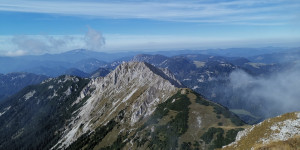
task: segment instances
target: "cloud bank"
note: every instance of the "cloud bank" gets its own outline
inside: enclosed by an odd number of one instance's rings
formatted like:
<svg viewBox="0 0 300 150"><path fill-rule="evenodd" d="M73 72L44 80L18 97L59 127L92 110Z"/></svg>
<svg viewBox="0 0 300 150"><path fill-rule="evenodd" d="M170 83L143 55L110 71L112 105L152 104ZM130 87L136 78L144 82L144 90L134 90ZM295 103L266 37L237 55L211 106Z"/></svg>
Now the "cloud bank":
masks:
<svg viewBox="0 0 300 150"><path fill-rule="evenodd" d="M64 47L70 38L64 37L66 38L60 39L58 39L51 36L45 36L47 35L31 37L31 36L22 35L20 36L14 36L11 41L18 49L16 52L21 51L25 52L23 53L41 54L46 52L50 52L51 50L60 49Z"/></svg>
<svg viewBox="0 0 300 150"><path fill-rule="evenodd" d="M197 50L215 48L221 48L244 47L256 48L268 46L291 47L295 47L299 46L299 38L289 39L260 39L240 39L230 38L224 39L220 37L218 38L201 37L193 36L184 36L180 35L176 36L172 35L129 35L109 34L105 34L105 38L100 32L90 28L84 35L34 35L12 36L0 36L0 55L11 56L17 56L29 54L59 53L80 48L98 51L112 52L125 51L149 51L172 50L182 50L186 49L193 50ZM272 41L272 43L268 42Z"/></svg>
<svg viewBox="0 0 300 150"><path fill-rule="evenodd" d="M105 43L105 39L101 33L100 32L93 29L89 27L88 26L88 30L84 37L85 41L86 48L92 50L100 50L101 48Z"/></svg>
<svg viewBox="0 0 300 150"><path fill-rule="evenodd" d="M59 53L70 50L77 49L85 49L99 51L105 44L105 39L102 34L98 31L89 27L85 35L28 35L8 36L0 39L1 42L4 43L1 47L2 55L7 56L20 56L29 54L30 55L37 55L47 53Z"/></svg>
<svg viewBox="0 0 300 150"><path fill-rule="evenodd" d="M257 104L261 104L264 108L264 112L266 117L270 117L284 113L289 112L296 111L300 111L300 77L300 65L296 65L292 67L281 72L275 73L267 77L254 77L250 75L243 71L239 70L235 71L230 74L230 85L234 91L238 91L241 96L242 96L243 100L252 103Z"/></svg>

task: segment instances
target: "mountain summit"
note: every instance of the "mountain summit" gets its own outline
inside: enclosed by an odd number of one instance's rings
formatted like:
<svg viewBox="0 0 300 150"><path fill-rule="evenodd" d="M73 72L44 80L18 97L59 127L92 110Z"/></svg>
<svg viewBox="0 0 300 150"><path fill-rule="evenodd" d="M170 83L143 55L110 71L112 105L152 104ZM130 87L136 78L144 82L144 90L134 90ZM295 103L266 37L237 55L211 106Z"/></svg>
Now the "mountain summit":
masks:
<svg viewBox="0 0 300 150"><path fill-rule="evenodd" d="M79 102L89 97L86 101L85 105L80 108L77 115L73 117L71 122L63 132L63 135L53 149L61 148L74 149L142 149L148 147L155 149L162 147L168 149L180 146L186 146L192 142L196 144L195 148L204 147L208 148L219 147L233 140L236 133L240 130L239 126L245 124L220 105L210 102L204 99L198 94L189 89L185 89L180 82L176 80L172 74L166 69L162 70L144 62L130 62L128 63L123 63L105 77L93 79L83 91L80 98L75 103ZM221 143L217 143L220 139L206 136L216 134L228 141ZM88 93L85 91L91 91L92 88L92 92ZM225 133L229 133L227 137Z"/></svg>
<svg viewBox="0 0 300 150"><path fill-rule="evenodd" d="M127 119L123 124L129 127L134 126L137 121L143 117L149 116L155 109L156 105L163 102L172 95L176 93L178 87L182 87L181 83L174 78L169 72L158 69L146 63L132 62L124 63L120 65L113 71L103 78L99 78L93 79L83 91L82 90L81 97L74 103L77 103L83 100L88 96L90 98L86 100L85 104L79 111L78 115L74 117L72 122L64 132L63 138L58 142L61 143L61 147L67 146L85 133L89 133L95 130L100 125L106 124L113 119L117 117L120 113L127 116L122 117ZM92 88L92 92L87 94L86 91L91 91Z"/></svg>

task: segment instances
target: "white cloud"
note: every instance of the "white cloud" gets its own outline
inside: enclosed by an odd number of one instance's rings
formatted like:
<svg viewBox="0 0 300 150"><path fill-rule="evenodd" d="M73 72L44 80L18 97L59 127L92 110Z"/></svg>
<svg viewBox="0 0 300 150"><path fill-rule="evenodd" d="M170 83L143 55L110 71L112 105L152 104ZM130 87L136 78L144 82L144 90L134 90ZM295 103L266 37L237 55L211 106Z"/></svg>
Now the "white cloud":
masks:
<svg viewBox="0 0 300 150"><path fill-rule="evenodd" d="M17 51L21 51L25 53L34 54L40 54L58 51L63 49L66 48L68 41L69 43L72 39L67 36L63 36L59 38L57 37L46 35L33 35L35 36L27 35L18 35L20 36L15 36L11 38L11 44L15 46L17 50Z"/></svg>
<svg viewBox="0 0 300 150"><path fill-rule="evenodd" d="M136 2L132 1L113 2L109 1L101 2L88 2L76 1L72 2L62 1L36 1L30 0L26 1L14 0L8 0L0 2L0 11L32 12L39 13L48 13L81 16L89 16L107 18L138 18L162 20L172 21L205 22L238 23L240 21L252 23L259 20L261 24L286 24L289 18L295 18L299 12L298 8L300 7L299 1L286 1L276 0L272 1L250 0L220 1L211 2L205 1L164 1L146 2L140 1Z"/></svg>
<svg viewBox="0 0 300 150"><path fill-rule="evenodd" d="M300 101L299 102L300 92L299 93L300 85L300 66L298 65L292 66L294 67L287 66L288 69L280 72L274 73L266 77L254 77L240 70L235 71L230 74L230 84L234 91L239 91L239 94L244 98L241 100L255 104L263 104L265 113L270 113L271 115L295 111L299 111Z"/></svg>
<svg viewBox="0 0 300 150"><path fill-rule="evenodd" d="M217 38L211 37L191 36L169 35L130 35L108 34L105 35L105 39L100 32L90 28L85 35L43 35L9 36L0 36L0 55L8 55L13 56L13 52L22 51L19 55L24 54L34 54L55 53L59 53L75 49L80 49L82 48L92 50L108 52L115 51L146 51L169 50L194 49L197 50L212 48L221 48L244 47L251 47L253 48L269 46L298 47L300 39L298 38L287 39L286 37L273 39L265 37L258 39L257 38L253 39L227 38L221 37Z"/></svg>
<svg viewBox="0 0 300 150"><path fill-rule="evenodd" d="M6 56L13 57L17 56L21 56L27 54L27 52L22 50L18 50L14 51L8 51L3 55Z"/></svg>
<svg viewBox="0 0 300 150"><path fill-rule="evenodd" d="M2 43L0 46L0 55L9 56L18 56L28 54L32 54L34 55L48 53L59 53L70 50L76 49L101 50L105 43L105 40L103 36L100 32L89 27L85 35L29 35L7 36L0 36L0 42Z"/></svg>
<svg viewBox="0 0 300 150"><path fill-rule="evenodd" d="M86 43L86 48L92 50L100 50L103 45L105 44L105 40L103 36L100 32L93 29L89 27L88 26L88 30L87 33L86 33L84 38Z"/></svg>

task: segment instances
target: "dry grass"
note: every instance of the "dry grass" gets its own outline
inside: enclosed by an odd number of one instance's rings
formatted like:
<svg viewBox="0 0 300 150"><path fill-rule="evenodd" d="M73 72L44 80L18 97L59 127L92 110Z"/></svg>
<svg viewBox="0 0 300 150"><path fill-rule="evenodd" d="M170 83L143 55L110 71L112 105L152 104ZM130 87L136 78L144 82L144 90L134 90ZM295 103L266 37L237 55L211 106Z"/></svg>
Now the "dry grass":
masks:
<svg viewBox="0 0 300 150"><path fill-rule="evenodd" d="M297 136L293 138L291 138L286 141L279 141L270 143L266 145L258 145L254 147L255 149L256 150L300 150L300 135L298 136Z"/></svg>
<svg viewBox="0 0 300 150"><path fill-rule="evenodd" d="M229 118L225 118L223 115L219 115L220 117L221 118L217 118L217 114L214 112L214 108L211 106L207 106L196 103L196 95L192 93L192 90L188 89L185 90L188 91L188 95L187 95L191 102L191 104L189 107L189 117L188 121L189 127L186 133L185 133L179 138L178 145L180 145L184 142L191 142L198 141L199 143L200 138L209 128L213 127L217 128L221 128L223 129L225 133L229 130L239 128L245 128L249 126L237 126L233 124ZM201 124L199 125L197 118L201 116ZM223 124L222 126L218 125L219 121Z"/></svg>
<svg viewBox="0 0 300 150"><path fill-rule="evenodd" d="M240 141L239 140L236 144L229 146L228 145L225 149L224 147L223 150L233 150L231 149L240 150L250 150L253 146L253 149L256 145L258 149L259 147L259 150L270 150L267 148L270 148L277 145L280 150L280 146L282 146L283 150L285 150L284 147L288 146L285 144L282 145L274 143L270 145L263 145L262 142L257 142L262 138L268 138L272 133L273 132L270 128L274 123L279 122L286 121L284 120L290 119L294 120L298 118L297 117L296 113L288 113L281 116L269 119L265 121L260 124L256 125L253 129L253 130L248 133L247 136L242 137ZM298 144L299 142L299 137L298 139Z"/></svg>

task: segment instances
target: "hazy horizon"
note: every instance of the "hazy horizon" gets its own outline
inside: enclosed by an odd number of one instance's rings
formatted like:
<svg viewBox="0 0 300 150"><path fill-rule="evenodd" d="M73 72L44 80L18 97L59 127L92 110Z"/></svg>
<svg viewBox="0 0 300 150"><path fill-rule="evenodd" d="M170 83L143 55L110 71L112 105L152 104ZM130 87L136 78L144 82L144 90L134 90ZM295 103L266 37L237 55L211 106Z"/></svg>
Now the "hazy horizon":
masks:
<svg viewBox="0 0 300 150"><path fill-rule="evenodd" d="M84 1L80 0L74 1L48 1L30 0L26 1L14 0L5 0L0 3L0 13L2 20L0 32L0 55L5 56L15 56L50 53L59 53L74 49L87 49L105 52L130 51L148 51L190 49L233 48L238 47L247 47L254 48L271 46L278 47L300 47L300 38L299 19L300 13L299 8L300 2L296 1L282 1L278 0L272 1L245 0L217 1L184 1L180 0L172 1L152 1L152 2L140 0L136 1L129 0L123 1Z"/></svg>

